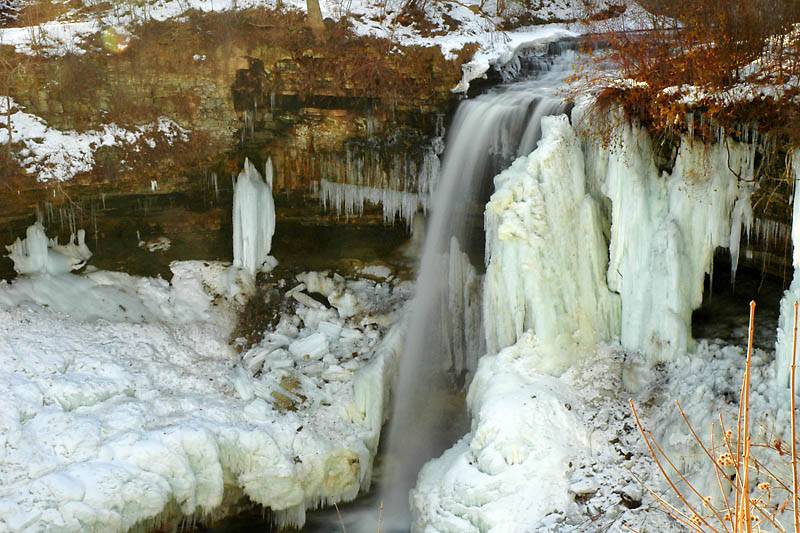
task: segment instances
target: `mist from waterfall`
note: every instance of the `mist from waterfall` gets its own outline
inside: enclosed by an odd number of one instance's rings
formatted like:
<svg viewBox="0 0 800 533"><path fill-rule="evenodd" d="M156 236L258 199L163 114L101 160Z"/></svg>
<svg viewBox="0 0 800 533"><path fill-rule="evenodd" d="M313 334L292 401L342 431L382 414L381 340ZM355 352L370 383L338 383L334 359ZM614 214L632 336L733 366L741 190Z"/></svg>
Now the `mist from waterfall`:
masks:
<svg viewBox="0 0 800 533"><path fill-rule="evenodd" d="M474 230L482 234L483 206L492 177L508 166L513 160L534 150L541 135L541 117L565 111L559 92L574 63L575 53L569 52L555 58L551 68L536 79L510 84L460 104L448 133L439 183L427 223L425 239L418 272L415 296L409 306L408 329L393 397L393 407L386 436L386 465L380 484L384 531L407 531L410 523L408 494L422 465L450 445L445 427L451 423L454 409L447 409L443 391L466 386L484 349L483 332L480 321L480 279L467 254Z"/></svg>

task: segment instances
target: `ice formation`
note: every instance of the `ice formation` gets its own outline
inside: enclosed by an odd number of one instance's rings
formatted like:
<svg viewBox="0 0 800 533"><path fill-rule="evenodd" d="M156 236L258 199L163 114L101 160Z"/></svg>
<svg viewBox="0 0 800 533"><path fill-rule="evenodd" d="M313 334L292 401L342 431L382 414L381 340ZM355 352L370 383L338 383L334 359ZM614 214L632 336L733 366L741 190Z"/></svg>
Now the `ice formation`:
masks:
<svg viewBox="0 0 800 533"><path fill-rule="evenodd" d="M81 229L77 233L77 241L75 233L71 235L69 243L60 246L57 239L48 239L43 226L38 222L27 228L26 238L22 240L18 239L12 244L6 247L9 253L8 257L14 262L14 268L17 273L26 275L41 274L61 274L82 268L91 257L92 253L85 244L85 231Z"/></svg>
<svg viewBox="0 0 800 533"><path fill-rule="evenodd" d="M393 224L399 219L403 220L410 230L416 212L420 209L427 211L438 182L440 167L439 157L443 150L443 119L440 115L437 119L437 133L420 155L404 152L388 156L388 162L371 146L359 149L348 145L344 162L335 160L324 163L323 172L331 176L342 176L344 183L324 179L319 182L319 195L323 208L334 210L340 217L362 216L367 203L382 207L384 223Z"/></svg>
<svg viewBox="0 0 800 533"><path fill-rule="evenodd" d="M595 120L581 103L572 113L573 128L565 116L542 119L543 137L533 154L519 159L495 178L496 190L486 208L487 264L484 293L484 316L489 354L482 358L468 396L473 429L464 439L422 469L412 499L415 531L457 531L580 530L602 510L601 530L624 531L628 514L618 494L632 494L641 501L642 493L631 489L630 469L653 472L640 442L627 440L625 449L636 449L639 459L621 461L612 442L629 439L627 395L633 394L658 406L668 399L682 398L700 427L707 427L715 413L731 409L716 400L736 392L742 364L741 348L712 346L704 340L692 355L691 314L702 302L705 275L710 273L716 248L729 248L735 273L740 244L754 226L750 199L755 143L739 143L723 135L715 145L682 138L672 172L658 171L650 138L642 128L611 115L611 143L599 144L587 126ZM678 415L653 407L658 439L706 494L714 487L699 451L677 426L683 423ZM580 415L586 391L569 387L579 373L603 363L596 343L621 336L616 375L611 383L583 383L597 397L594 401L614 404L614 416L592 407ZM785 414L765 394L771 371L764 352L755 354L760 383L754 386L754 405L785 420ZM784 300L780 347L791 340L787 315L800 286L799 275ZM661 393L647 385L669 379L669 393ZM672 360L672 366L656 367L655 360ZM577 358L578 352L593 353L593 357ZM614 512L607 512L603 505L616 505ZM784 354L780 369L789 369ZM558 379L547 374L566 371ZM612 427L615 435L602 435Z"/></svg>
<svg viewBox="0 0 800 533"><path fill-rule="evenodd" d="M609 148L600 147L590 136L585 146L586 168L590 181L596 183L611 202L611 232L608 275L608 287L621 295L621 341L626 348L640 350L656 358L669 358L691 346L691 314L702 302L705 275L711 272L714 252L719 247L730 248L735 261L737 256L742 223L749 224L748 190L740 182L752 181L754 150L752 146L723 137L719 143L709 144L683 137L672 172L662 174L656 167L651 139L644 129L612 115L613 132ZM573 123L585 125L598 117L583 116L583 108L576 108Z"/></svg>
<svg viewBox="0 0 800 533"><path fill-rule="evenodd" d="M411 495L411 503L415 518L412 531L525 531L551 512L574 505L569 491L572 466L577 457L588 453L590 437L579 415L580 402L566 384L557 378L542 374L537 364L546 359L536 338L527 332L516 343L496 355L482 357L466 401L473 418L472 431L439 458L426 464Z"/></svg>
<svg viewBox="0 0 800 533"><path fill-rule="evenodd" d="M485 221L488 262L483 300L487 346L490 354L515 343L527 331L533 331L540 345L539 352L547 359L540 364L552 370L563 369L571 363L572 356L578 349L591 350L599 341L611 338L619 330L619 299L609 291L605 281L608 245L604 233L606 225L597 200L588 193L581 146L565 115L540 119L543 136L536 151L515 161L512 166L495 178L495 191L486 207Z"/></svg>
<svg viewBox="0 0 800 533"><path fill-rule="evenodd" d="M311 272L304 277L337 293L352 295L352 319L341 318L335 308L320 309L297 305L295 314L285 313L262 341L239 356L227 342L234 323L233 307L249 275L224 264L198 261L174 263L172 282L98 270L81 277L70 274L24 278L0 285L1 385L6 392L0 404L0 530L117 531L156 523L168 513L200 516L216 510L229 492L241 491L252 500L273 509L278 524L303 524L306 509L352 498L368 484L383 417L386 374L395 359L403 329L382 336L397 319L411 287Z"/></svg>
<svg viewBox="0 0 800 533"><path fill-rule="evenodd" d="M348 218L363 215L365 204L369 203L382 206L384 224L394 224L399 217L410 228L414 215L422 205L418 194L409 192L332 182L321 179L319 193L323 208L335 210L337 214L343 215Z"/></svg>
<svg viewBox="0 0 800 533"><path fill-rule="evenodd" d="M792 356L794 320L794 303L800 301L800 190L798 186L800 182L800 150L796 150L791 158L794 175L794 190L791 234L793 246L792 260L794 269L791 285L782 298L780 305L780 318L777 337L775 364L776 386L778 390L783 390L789 386L789 375Z"/></svg>
<svg viewBox="0 0 800 533"><path fill-rule="evenodd" d="M270 258L271 243L275 230L275 207L272 195L272 169L271 160L266 164L266 182L250 161L246 159L244 167L236 182L234 191L233 224L233 244L234 266L242 268L253 275L267 263L274 263Z"/></svg>
<svg viewBox="0 0 800 533"><path fill-rule="evenodd" d="M445 367L449 369L456 375L473 374L477 368L478 358L484 351L485 344L482 329L481 291L483 283L482 277L471 263L468 255L461 250L457 239L452 237L449 252L442 257L444 265L441 272L446 272L447 288L443 304L444 308L441 313L443 320L443 346L439 350L445 357Z"/></svg>

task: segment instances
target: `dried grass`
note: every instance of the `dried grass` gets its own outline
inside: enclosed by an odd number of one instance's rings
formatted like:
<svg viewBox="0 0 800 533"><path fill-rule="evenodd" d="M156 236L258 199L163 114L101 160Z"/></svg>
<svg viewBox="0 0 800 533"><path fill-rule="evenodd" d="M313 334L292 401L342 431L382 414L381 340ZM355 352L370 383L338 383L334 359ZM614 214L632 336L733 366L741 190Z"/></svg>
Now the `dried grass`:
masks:
<svg viewBox="0 0 800 533"><path fill-rule="evenodd" d="M706 446L679 403L675 402L693 440L702 450L715 474L720 496L719 502L715 504L710 495L702 494L673 462L654 437L653 433L644 427L634 402L630 400L633 417L650 455L679 503L675 505L649 487L648 491L671 517L691 530L701 532L752 533L768 526L778 531L786 531L777 518L791 505L793 512L794 533L800 533L800 514L798 510L798 488L795 401L795 369L798 322L798 303L794 305L793 353L791 365L791 461L792 479L789 483L750 453L756 447L774 450L780 457L785 455L781 442L757 445L751 443L750 410L751 367L756 303L751 301L748 341L744 376L740 392L738 413L735 433L726 427L720 414L719 426L724 440L719 446L714 439L714 428L712 424L710 446ZM764 496L753 497L751 486L751 473L759 474L769 480L758 483L755 489Z"/></svg>

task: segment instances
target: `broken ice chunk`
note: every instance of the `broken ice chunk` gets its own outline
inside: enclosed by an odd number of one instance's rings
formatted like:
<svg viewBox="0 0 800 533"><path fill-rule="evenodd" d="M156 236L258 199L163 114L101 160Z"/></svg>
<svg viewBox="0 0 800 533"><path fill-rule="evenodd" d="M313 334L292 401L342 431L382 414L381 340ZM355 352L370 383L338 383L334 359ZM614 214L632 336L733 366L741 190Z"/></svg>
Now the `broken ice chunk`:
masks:
<svg viewBox="0 0 800 533"><path fill-rule="evenodd" d="M328 297L329 302L336 308L341 318L349 318L355 315L358 311L358 300L350 291L346 291L342 294L334 294Z"/></svg>
<svg viewBox="0 0 800 533"><path fill-rule="evenodd" d="M318 327L319 331L325 335L329 340L334 341L338 340L342 331L342 325L332 322L323 320L319 322Z"/></svg>
<svg viewBox="0 0 800 533"><path fill-rule="evenodd" d="M303 305L312 309L326 309L325 305L306 294L302 292L295 292L291 295L297 302Z"/></svg>
<svg viewBox="0 0 800 533"><path fill-rule="evenodd" d="M324 334L317 332L309 336L292 342L289 346L289 352L297 358L308 359L321 359L328 351L328 344L327 339Z"/></svg>

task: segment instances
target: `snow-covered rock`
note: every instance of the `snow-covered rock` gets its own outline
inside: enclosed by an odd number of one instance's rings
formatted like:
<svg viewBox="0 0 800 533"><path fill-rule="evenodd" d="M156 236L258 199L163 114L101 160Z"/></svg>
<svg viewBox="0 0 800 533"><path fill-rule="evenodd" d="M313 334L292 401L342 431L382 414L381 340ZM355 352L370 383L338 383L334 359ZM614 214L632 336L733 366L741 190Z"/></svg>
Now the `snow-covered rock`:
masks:
<svg viewBox="0 0 800 533"><path fill-rule="evenodd" d="M95 151L102 147L127 145L131 146L142 141L152 147L156 145L154 138L165 139L168 144L188 140L189 132L170 119L163 117L154 122L141 125L133 129L123 128L114 123L104 124L101 129L81 132L60 130L47 124L41 117L25 112L23 107L15 102L12 98L0 95L0 112L4 117L10 114L11 132L6 128L0 129L0 144L7 144L11 133L11 142L24 145L17 158L18 162L27 173L35 175L37 180L42 182L70 180L80 173L91 171L95 166ZM26 28L0 29L0 36L5 32L12 30L29 30Z"/></svg>

